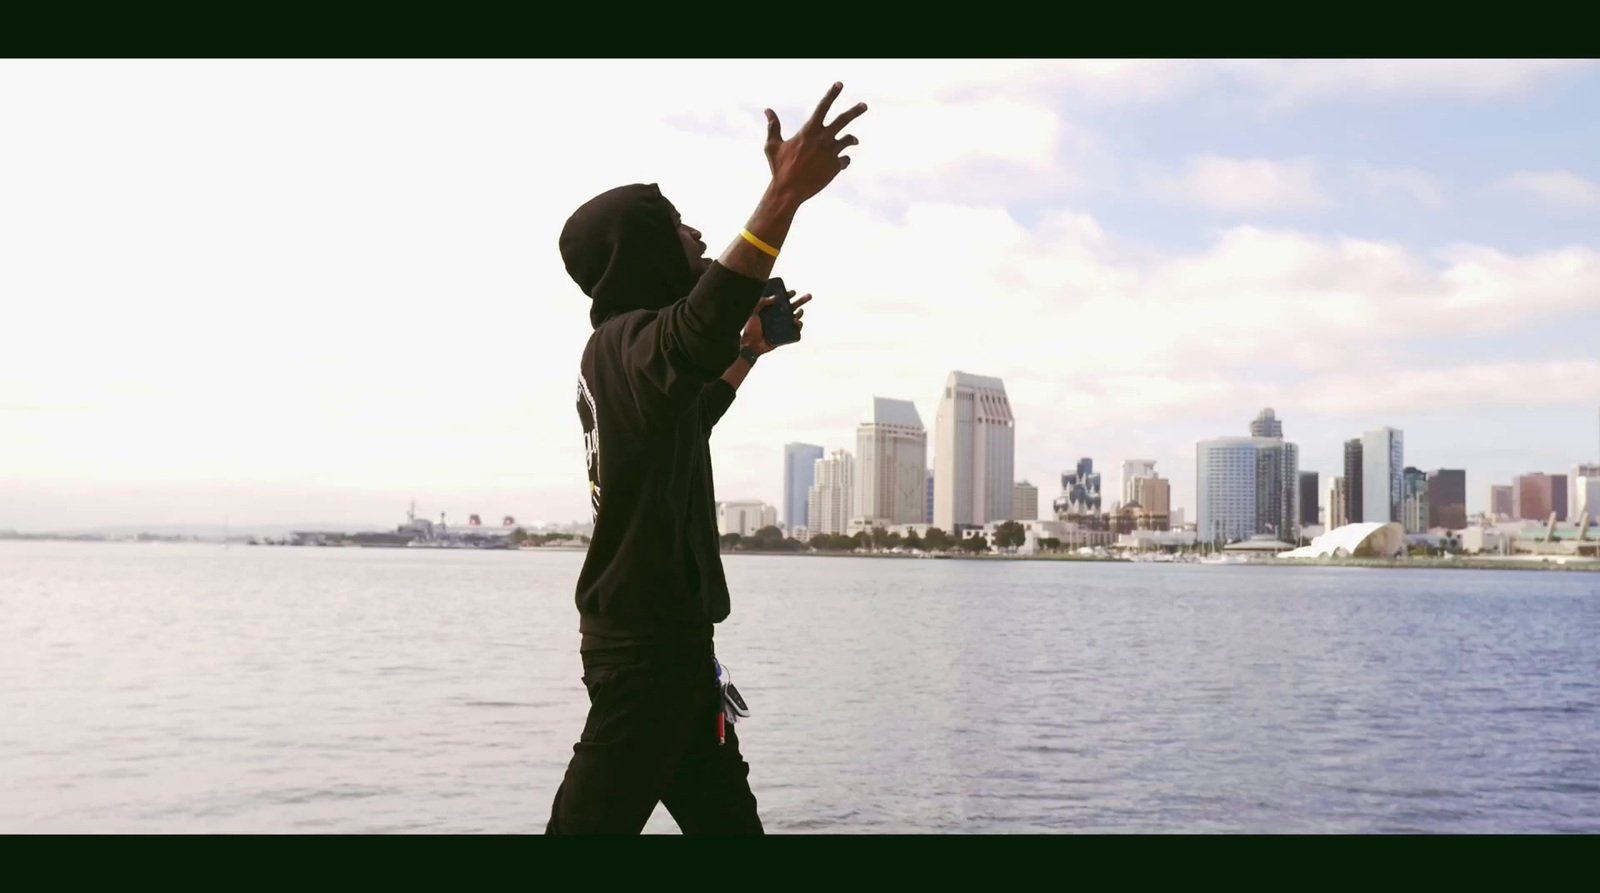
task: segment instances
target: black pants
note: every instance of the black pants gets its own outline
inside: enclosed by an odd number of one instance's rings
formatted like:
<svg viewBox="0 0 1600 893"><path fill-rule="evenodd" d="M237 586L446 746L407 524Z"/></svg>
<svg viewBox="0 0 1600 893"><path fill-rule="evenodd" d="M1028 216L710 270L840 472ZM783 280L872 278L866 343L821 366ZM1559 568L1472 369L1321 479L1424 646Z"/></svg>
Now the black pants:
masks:
<svg viewBox="0 0 1600 893"><path fill-rule="evenodd" d="M583 651L584 681L591 703L587 721L553 805L547 834L640 834L658 802L664 804L684 834L763 834L733 724L725 724L725 744L717 743L716 717L721 710L710 642L658 645Z"/></svg>

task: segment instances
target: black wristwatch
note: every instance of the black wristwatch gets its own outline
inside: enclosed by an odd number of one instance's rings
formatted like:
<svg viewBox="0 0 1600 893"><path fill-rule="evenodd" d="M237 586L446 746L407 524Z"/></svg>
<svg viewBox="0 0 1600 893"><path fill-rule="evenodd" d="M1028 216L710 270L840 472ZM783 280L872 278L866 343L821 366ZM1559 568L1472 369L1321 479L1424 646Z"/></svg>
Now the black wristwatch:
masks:
<svg viewBox="0 0 1600 893"><path fill-rule="evenodd" d="M746 345L740 345L739 350L739 354L752 366L756 363L759 355Z"/></svg>

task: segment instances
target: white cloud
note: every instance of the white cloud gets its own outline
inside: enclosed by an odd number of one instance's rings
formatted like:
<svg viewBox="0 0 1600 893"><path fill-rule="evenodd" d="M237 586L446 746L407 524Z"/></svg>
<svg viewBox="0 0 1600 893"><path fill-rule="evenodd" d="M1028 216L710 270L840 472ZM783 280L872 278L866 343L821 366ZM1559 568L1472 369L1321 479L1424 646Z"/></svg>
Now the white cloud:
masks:
<svg viewBox="0 0 1600 893"><path fill-rule="evenodd" d="M1499 361L1481 369L1419 371L1418 332L1435 344L1600 310L1600 254L1583 247L1514 256L1482 247L1456 247L1429 259L1387 243L1245 227L1224 231L1204 250L1148 262L1119 261L1114 238L1085 216L1062 216L1030 232L999 211L919 205L902 221L886 221L847 206L830 205L817 216L830 241L874 247L869 257L806 255L789 279L819 293L808 342L770 365L760 387L833 412L805 412L801 423L791 401L758 400L740 407L722 443L760 444L798 438L847 448L866 391L915 399L931 425L938 386L952 367L1005 378L1019 415L1019 468L1033 475L1059 464L1073 443L1119 431L1118 447L1137 453L1141 428L1186 419L1249 418L1261 404L1296 412L1381 413L1409 406L1464 407L1517 403L1524 387L1542 388L1540 401L1571 404L1583 402L1593 365ZM774 469L718 463L718 479L741 492L775 492ZM1481 382L1502 373L1508 377L1488 388Z"/></svg>
<svg viewBox="0 0 1600 893"><path fill-rule="evenodd" d="M1052 161L1062 123L1056 114L1043 106L1018 102L986 100L981 102L953 105L929 102L894 104L872 110L873 133L871 151L893 162L876 173L880 176L890 171L902 174L930 173L953 161L998 160L1043 167Z"/></svg>
<svg viewBox="0 0 1600 893"><path fill-rule="evenodd" d="M1297 60L1058 60L982 69L976 78L971 69L952 68L933 82L939 96L981 93L1009 95L1046 93L1085 106L1130 106L1171 101L1218 89L1244 95L1264 108L1280 110L1318 103L1381 100L1491 100L1524 94L1559 78L1595 68L1593 60L1489 60L1485 59Z"/></svg>
<svg viewBox="0 0 1600 893"><path fill-rule="evenodd" d="M1189 159L1179 172L1154 173L1146 176L1144 185L1151 194L1161 199L1203 206L1217 211L1235 213L1263 212L1326 207L1332 200L1320 184L1316 164L1309 160L1236 159L1209 155Z"/></svg>
<svg viewBox="0 0 1600 893"><path fill-rule="evenodd" d="M1497 184L1499 189L1533 197L1551 205L1579 209L1592 209L1600 206L1600 186L1569 171L1521 171L1514 173Z"/></svg>
<svg viewBox="0 0 1600 893"><path fill-rule="evenodd" d="M1355 183L1369 193L1379 198L1399 196L1429 207L1440 207L1446 203L1444 192L1434 179L1424 172L1412 169L1387 169L1360 164L1351 166L1350 175Z"/></svg>
<svg viewBox="0 0 1600 893"><path fill-rule="evenodd" d="M1255 86L1272 107L1288 107L1318 100L1355 100L1372 98L1476 99L1505 97L1523 92L1550 78L1594 65L1588 60L1484 60L1405 59L1399 60L1317 60L1229 61L1216 64L1225 75Z"/></svg>
<svg viewBox="0 0 1600 893"><path fill-rule="evenodd" d="M1432 369L1411 369L1398 376L1387 370L1355 370L1324 376L1297 389L1295 405L1310 412L1337 414L1409 412L1424 406L1434 411L1461 408L1479 411L1497 405L1518 407L1539 406L1573 406L1589 404L1600 390L1600 362L1588 359L1484 363Z"/></svg>
<svg viewBox="0 0 1600 893"><path fill-rule="evenodd" d="M29 519L0 497L0 527L53 517L42 491L145 502L112 510L165 521L147 494L163 488L232 494L235 520L255 509L281 520L389 520L337 511L416 496L437 510L565 519L584 515L586 498L573 390L576 359L588 334L586 302L563 272L554 243L564 219L583 199L623 181L658 181L716 250L738 230L765 182L760 107L773 102L791 128L835 76L874 107L853 129L863 142L841 184L802 211L779 273L815 295L804 342L765 360L716 438L717 480L727 493L776 499L780 444L792 438L848 447L871 393L912 398L931 427L938 388L952 367L1005 377L1022 419L1019 472L1039 478L1096 430L1141 453L1140 425L1263 404L1321 412L1391 407L1394 390L1379 385L1413 366L1416 333L1438 340L1594 310L1600 300L1600 259L1586 246L1518 255L1465 245L1428 258L1387 243L1257 227L1227 228L1201 251L1145 253L1064 196L1091 184L1056 181L1060 157L1100 158L1106 149L1048 105L1056 76L1120 91L1127 101L1163 95L1183 64L881 63L787 63L754 80L736 63L305 62L44 63L0 65L0 77L29 88L0 90L0 310L0 491L28 479ZM1324 204L1329 192L1312 161L1200 158L1162 184L1173 197L1240 214ZM1580 366L1545 374L1493 356L1487 367L1551 382L1556 395L1589 380ZM1053 211L1024 227L1002 204L1032 188ZM1341 398L1324 389L1353 366L1375 377ZM1420 200L1422 180L1388 180ZM1270 361L1289 370L1276 378L1253 370Z"/></svg>

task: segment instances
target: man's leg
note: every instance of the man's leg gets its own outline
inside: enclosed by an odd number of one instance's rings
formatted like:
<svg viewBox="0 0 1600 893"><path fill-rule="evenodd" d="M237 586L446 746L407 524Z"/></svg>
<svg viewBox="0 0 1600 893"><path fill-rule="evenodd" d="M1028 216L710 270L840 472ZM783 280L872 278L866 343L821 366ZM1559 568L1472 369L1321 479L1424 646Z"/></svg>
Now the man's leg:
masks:
<svg viewBox="0 0 1600 893"><path fill-rule="evenodd" d="M585 682L592 703L586 725L555 799L546 834L639 834L669 785L689 745L696 705L687 670L645 659L604 666L594 665L587 654Z"/></svg>
<svg viewBox="0 0 1600 893"><path fill-rule="evenodd" d="M696 720L685 752L661 799L685 835L698 834L742 835L765 833L757 812L757 803L748 783L749 766L742 757L733 723L725 725L726 743L719 745L715 732L715 716L722 706L715 685L708 680L705 690L709 693L694 710Z"/></svg>

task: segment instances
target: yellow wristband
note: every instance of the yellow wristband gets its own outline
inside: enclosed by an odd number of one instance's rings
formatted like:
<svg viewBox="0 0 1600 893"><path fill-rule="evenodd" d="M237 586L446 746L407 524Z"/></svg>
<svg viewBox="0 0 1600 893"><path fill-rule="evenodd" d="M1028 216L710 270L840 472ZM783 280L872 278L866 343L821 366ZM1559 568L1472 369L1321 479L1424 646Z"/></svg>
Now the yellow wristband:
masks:
<svg viewBox="0 0 1600 893"><path fill-rule="evenodd" d="M768 255L775 258L779 256L779 250L771 246L760 239L753 234L747 229L742 229L741 234L744 239Z"/></svg>

